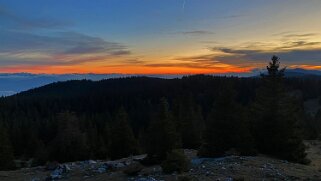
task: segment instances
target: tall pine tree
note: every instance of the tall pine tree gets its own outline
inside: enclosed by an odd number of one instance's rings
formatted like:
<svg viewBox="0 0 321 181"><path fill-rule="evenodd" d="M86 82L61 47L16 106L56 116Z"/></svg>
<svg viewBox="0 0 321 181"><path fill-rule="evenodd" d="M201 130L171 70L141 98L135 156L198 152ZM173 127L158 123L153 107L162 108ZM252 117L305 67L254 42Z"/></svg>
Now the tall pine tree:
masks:
<svg viewBox="0 0 321 181"><path fill-rule="evenodd" d="M68 161L74 161L88 159L89 157L87 141L85 133L82 132L79 127L79 120L75 114L70 112L64 112L57 115L57 120L59 123L57 132L56 136L50 145L50 149L51 151L50 155L51 159L63 162Z"/></svg>
<svg viewBox="0 0 321 181"><path fill-rule="evenodd" d="M201 111L201 107L196 104L192 96L193 95L190 95L182 98L185 98L179 102L177 114L178 123L178 129L181 135L182 142L182 146L183 148L194 149L198 149L201 143L201 130L203 126L203 120Z"/></svg>
<svg viewBox="0 0 321 181"><path fill-rule="evenodd" d="M179 135L176 130L174 120L173 122L173 117L169 109L169 105L166 99L162 98L160 102L159 109L158 113L153 117L146 135L147 135L146 142L146 151L148 155L146 161L150 163L159 163L166 159L167 154L175 148L179 147L180 143Z"/></svg>
<svg viewBox="0 0 321 181"><path fill-rule="evenodd" d="M288 95L283 84L284 74L285 68L279 69L280 64L279 57L273 56L267 68L268 74L262 76L263 85L258 89L255 103L253 107L253 115L254 132L256 140L256 144L260 152L268 154L291 161L300 162L305 162L305 147L299 133L298 124L299 120L298 109L293 98Z"/></svg>
<svg viewBox="0 0 321 181"><path fill-rule="evenodd" d="M244 114L240 105L235 102L235 92L231 84L227 83L222 86L220 92L208 117L206 123L205 130L203 136L204 142L199 152L199 156L214 157L221 156L225 154L228 150L234 149L241 154L252 154L254 149L253 150L252 137L248 125L244 118Z"/></svg>
<svg viewBox="0 0 321 181"><path fill-rule="evenodd" d="M134 136L132 129L129 124L128 120L128 116L124 108L120 108L116 116L111 129L111 138L110 155L111 159L116 159L131 156L129 155L137 154L138 152L138 143Z"/></svg>

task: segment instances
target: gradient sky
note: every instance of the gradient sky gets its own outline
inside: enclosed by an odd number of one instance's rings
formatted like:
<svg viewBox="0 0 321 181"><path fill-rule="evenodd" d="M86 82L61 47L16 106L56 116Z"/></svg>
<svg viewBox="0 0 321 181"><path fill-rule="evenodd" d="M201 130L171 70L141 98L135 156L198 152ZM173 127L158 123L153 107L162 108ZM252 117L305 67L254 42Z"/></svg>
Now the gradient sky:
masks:
<svg viewBox="0 0 321 181"><path fill-rule="evenodd" d="M321 70L321 0L232 0L226 1L216 0L62 0L0 0L0 72L60 73L115 73L138 74L173 74L249 72L264 68L273 53L279 56L283 65L292 68L301 68Z"/></svg>

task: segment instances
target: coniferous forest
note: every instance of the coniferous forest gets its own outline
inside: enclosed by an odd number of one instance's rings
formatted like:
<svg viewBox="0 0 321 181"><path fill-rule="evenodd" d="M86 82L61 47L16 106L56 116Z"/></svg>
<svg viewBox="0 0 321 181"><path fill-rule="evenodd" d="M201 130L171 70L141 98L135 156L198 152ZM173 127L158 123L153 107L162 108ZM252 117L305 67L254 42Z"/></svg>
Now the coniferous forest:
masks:
<svg viewBox="0 0 321 181"><path fill-rule="evenodd" d="M42 165L49 161L64 162L91 159L117 159L141 153L147 153L146 163L160 163L166 158L167 154L176 149L185 148L198 150L198 155L204 157L219 157L232 150L242 155L255 155L260 153L294 162L307 163L303 139L320 139L321 127L321 110L315 114L310 114L304 104L308 100L317 99L321 102L321 77L285 77L287 70L282 68L278 57L273 56L267 67L267 73L260 76L246 78L203 75L196 75L173 79L166 79L146 77L136 77L112 79L97 81L82 80L76 81L58 82L0 99L0 170L15 169L13 159L26 160L33 159L33 165Z"/></svg>

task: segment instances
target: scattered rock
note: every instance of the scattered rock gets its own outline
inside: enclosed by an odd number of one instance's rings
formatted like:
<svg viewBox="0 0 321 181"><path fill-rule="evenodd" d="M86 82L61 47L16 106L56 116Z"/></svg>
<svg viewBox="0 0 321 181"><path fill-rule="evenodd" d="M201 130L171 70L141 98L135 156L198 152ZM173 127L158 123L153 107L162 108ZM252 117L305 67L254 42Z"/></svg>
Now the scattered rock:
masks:
<svg viewBox="0 0 321 181"><path fill-rule="evenodd" d="M101 165L97 170L96 169L97 173L103 173L107 172L108 166L105 164Z"/></svg>
<svg viewBox="0 0 321 181"><path fill-rule="evenodd" d="M139 162L145 159L147 155L145 154L141 155L134 156L133 155L132 160L135 161Z"/></svg>
<svg viewBox="0 0 321 181"><path fill-rule="evenodd" d="M280 160L263 155L259 155L254 157L244 156L228 156L216 158L199 158L190 150L184 152L190 155L192 164L190 168L187 172L171 174L164 174L161 169L160 165L144 167L137 160L143 159L144 155L136 156L113 161L91 160L74 162L61 164L54 162L49 163L45 166L41 167L26 168L13 171L0 171L0 180L4 181L21 180L36 181L79 180L86 180L90 181L97 180L117 180L140 181L154 181L175 180L180 181L203 180L237 181L252 180L320 180L321 176L321 170L317 161L321 161L321 156L319 156L319 149L312 153L315 153L312 165L302 165ZM317 147L309 146L313 148Z"/></svg>
<svg viewBox="0 0 321 181"><path fill-rule="evenodd" d="M117 161L110 161L106 162L106 163L109 167L113 169L118 169L123 168L127 165L125 163Z"/></svg>
<svg viewBox="0 0 321 181"><path fill-rule="evenodd" d="M89 164L96 164L97 162L93 160L92 160L85 161Z"/></svg>
<svg viewBox="0 0 321 181"><path fill-rule="evenodd" d="M72 170L67 164L63 164L61 165L57 165L59 166L55 168L50 174L50 179L53 180L61 179L65 177L67 173L71 171Z"/></svg>
<svg viewBox="0 0 321 181"><path fill-rule="evenodd" d="M61 179L63 176L62 177L63 171L61 168L58 168L56 169L55 170L51 172L50 177L52 180L57 179Z"/></svg>

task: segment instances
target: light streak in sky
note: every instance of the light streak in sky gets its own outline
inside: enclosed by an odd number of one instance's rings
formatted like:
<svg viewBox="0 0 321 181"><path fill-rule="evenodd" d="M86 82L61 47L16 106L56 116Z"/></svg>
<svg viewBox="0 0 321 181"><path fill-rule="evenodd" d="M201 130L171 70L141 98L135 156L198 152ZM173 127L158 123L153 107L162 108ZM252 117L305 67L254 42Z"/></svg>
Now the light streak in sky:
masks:
<svg viewBox="0 0 321 181"><path fill-rule="evenodd" d="M185 10L186 0L183 0L182 9L184 13Z"/></svg>

